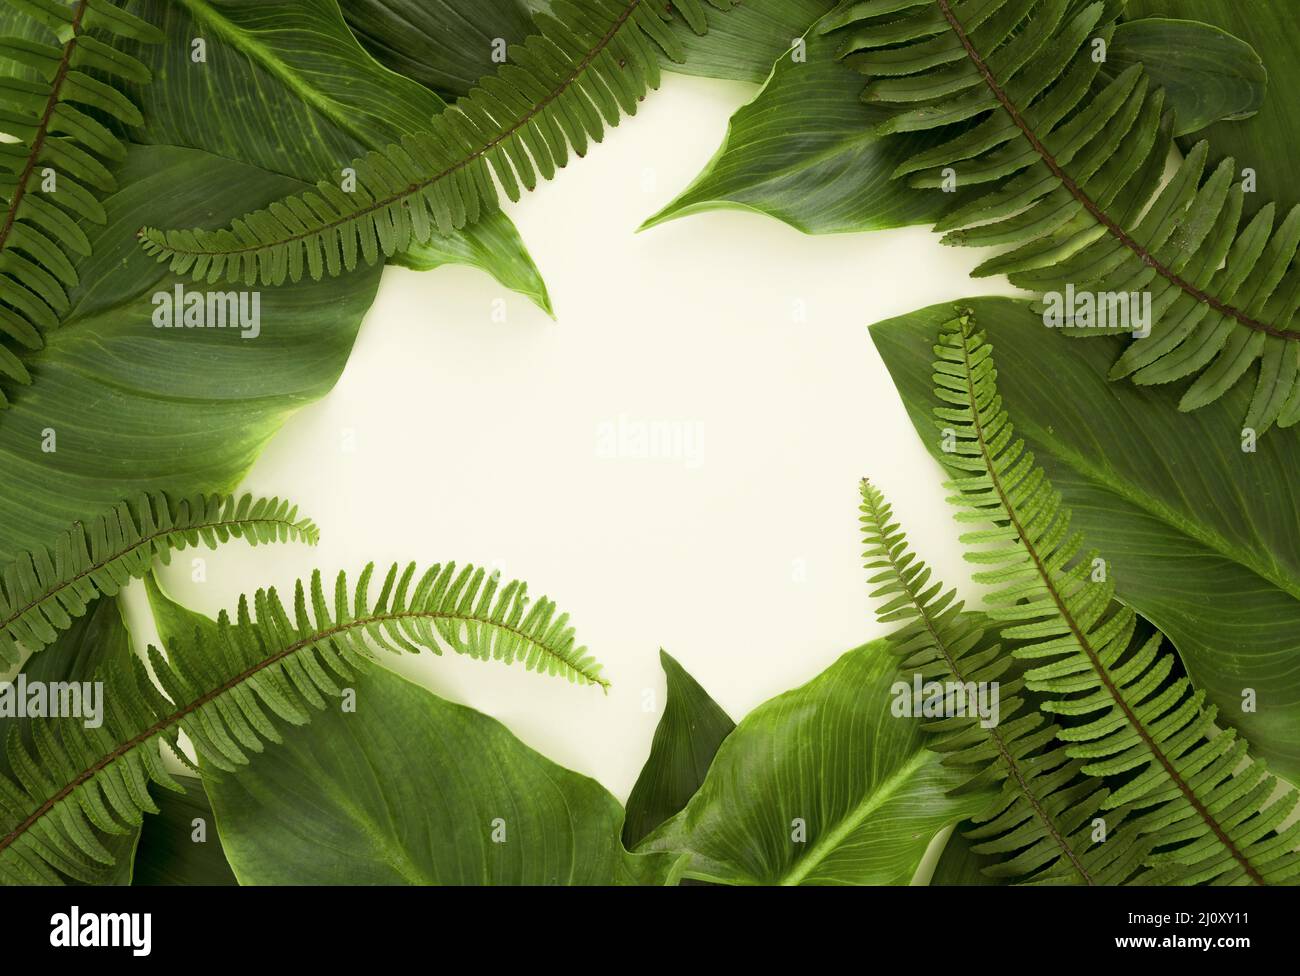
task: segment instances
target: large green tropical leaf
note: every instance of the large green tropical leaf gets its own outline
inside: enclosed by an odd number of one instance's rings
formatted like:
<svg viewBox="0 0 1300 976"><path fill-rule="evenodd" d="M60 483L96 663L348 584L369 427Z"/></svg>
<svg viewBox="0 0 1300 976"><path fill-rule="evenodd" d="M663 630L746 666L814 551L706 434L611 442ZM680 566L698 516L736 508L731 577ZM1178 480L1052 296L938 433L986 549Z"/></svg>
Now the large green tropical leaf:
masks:
<svg viewBox="0 0 1300 976"><path fill-rule="evenodd" d="M975 843L963 835L974 827L974 823L967 822L959 825L954 829L936 863L928 883L937 886L966 885L1001 885L1009 882L987 876L983 869L995 866L999 860L996 855L975 853L972 849Z"/></svg>
<svg viewBox="0 0 1300 976"><path fill-rule="evenodd" d="M28 682L93 682L99 679L105 662L126 660L132 652L130 639L117 599L107 597L96 600L85 615L72 620L70 625L46 651L29 659L21 670ZM84 883L120 885L132 884L132 861L140 836L139 828L129 828L116 835L105 837L103 843L112 856L113 863L100 865L84 879ZM7 746L10 736L16 736L28 750L34 746L35 723L50 720L0 715L0 776L10 777L15 775ZM110 703L100 700L105 709Z"/></svg>
<svg viewBox="0 0 1300 976"><path fill-rule="evenodd" d="M201 223L221 219L254 199L268 201L301 186L293 180L200 151L159 146L131 148L117 176L121 188L104 202L109 221L92 237L95 253L81 264L71 312L30 363L36 382L24 389L0 422L0 561L12 561L23 551L46 545L71 524L160 485L178 494L230 492L286 417L330 390L346 362L361 319L373 299L379 276L377 269L355 278L268 290L260 295L261 333L246 340L238 329L156 329L152 295L173 294L177 281L131 245L140 220L179 216Z"/></svg>
<svg viewBox="0 0 1300 976"><path fill-rule="evenodd" d="M134 11L163 29L172 42L161 49L157 71L167 83L137 92L147 125L134 136L139 141L200 149L299 180L334 179L358 155L399 141L403 135L427 130L446 104L430 90L379 65L362 49L347 28L335 0L134 0ZM549 301L543 281L510 220L499 212L460 232L434 236L403 264L423 269L459 262L480 268L549 311ZM207 62L194 63L189 38L206 41ZM247 208L213 213L228 220Z"/></svg>
<svg viewBox="0 0 1300 976"><path fill-rule="evenodd" d="M1186 152L1196 139L1206 138L1212 147L1211 165L1216 165L1224 158L1233 157L1238 169L1251 168L1257 173L1257 192L1245 196L1244 213L1251 216L1271 200L1284 211L1300 203L1300 186L1294 178L1294 161L1300 150L1300 103L1293 95L1300 87L1300 63L1295 56L1295 40L1300 34L1300 5L1289 0L1128 0L1126 11L1129 17L1161 16L1199 21L1217 26L1248 42L1259 55L1269 75L1269 88L1260 111L1247 120L1219 122L1192 137L1180 138L1180 144Z"/></svg>
<svg viewBox="0 0 1300 976"><path fill-rule="evenodd" d="M941 765L937 755L925 749L920 723L892 712L895 661L882 640L849 652L811 682L760 705L722 742L702 786L683 811L652 834L638 849L688 853L686 877L729 884L908 884L932 840L942 829L988 805L990 795L978 790L958 798L946 795L964 779Z"/></svg>
<svg viewBox="0 0 1300 976"><path fill-rule="evenodd" d="M1300 273L1291 268L1300 242L1300 205L1281 215L1273 204L1242 220L1242 200L1258 190L1249 174L1238 174L1231 160L1208 172L1206 142L1189 151L1171 180L1164 179L1173 130L1168 94L1138 62L1107 81L1101 71L1123 4L1115 0L1085 4L1062 0L889 0L861 3L834 14L818 28L834 31L869 80L862 96L891 113L879 132L940 132L959 124L964 128L942 144L912 156L894 172L915 187L962 186L979 194L948 212L937 225L946 244L997 250L973 270L974 276L1007 275L1011 283L1057 303L1059 323L1084 335L1133 334L1114 371L1142 385L1170 384L1195 376L1177 406L1191 412L1219 399L1248 375L1256 390L1241 423L1259 432L1300 423L1300 328L1291 328L1300 304Z"/></svg>
<svg viewBox="0 0 1300 976"><path fill-rule="evenodd" d="M744 0L736 9L723 15L715 11L708 11L709 33L688 38L685 42L686 59L682 64L669 66L671 70L684 74L761 83L766 80L775 61L823 15L835 5L836 0Z"/></svg>
<svg viewBox="0 0 1300 976"><path fill-rule="evenodd" d="M783 50L762 90L731 118L726 138L708 167L678 197L646 222L646 226L694 213L729 208L747 209L771 215L808 234L868 231L934 221L970 194L916 188L892 177L896 168L911 156L953 134L944 130L884 137L875 129L890 113L862 99L862 75L852 69L853 59L841 60L842 40L811 30L805 40L804 61L795 60L795 49ZM1117 27L1105 70L1113 71L1149 55L1153 77L1166 86L1169 103L1191 129L1257 108L1267 82L1251 46L1217 29L1194 23L1146 20Z"/></svg>
<svg viewBox="0 0 1300 976"><path fill-rule="evenodd" d="M27 0L5 0L0 5L0 58L5 68L0 81L0 281L0 411L10 402L3 387L29 384L32 376L19 355L42 345L42 334L55 328L68 305L68 290L77 283L74 263L90 249L80 223L102 223L105 217L99 196L115 188L111 167L123 154L123 147L104 122L128 128L143 122L138 107L121 91L129 80L146 85L152 76L145 64L122 51L128 42L156 45L163 37L153 26L125 12L111 0L77 0L73 3L32 4Z"/></svg>
<svg viewBox="0 0 1300 976"><path fill-rule="evenodd" d="M335 700L306 727L283 731L283 742L258 756L236 775L215 775L205 766L204 779L229 863L243 884L648 884L668 881L677 858L661 854L628 854L619 838L624 812L615 798L596 782L557 765L523 744L499 722L467 707L448 702L386 670L374 666L350 683L356 710L346 710ZM214 623L178 605L152 585L149 596L164 640L182 653L195 629L211 639Z"/></svg>
<svg viewBox="0 0 1300 976"><path fill-rule="evenodd" d="M1238 418L1249 392L1241 388L1192 416L1166 409L1179 391L1109 383L1105 377L1118 340L1068 341L1047 328L1026 302L986 297L968 302L999 354L999 387L1022 435L1074 514L1074 522L1106 557L1120 597L1170 637L1196 683L1219 708L1220 720L1239 728L1277 773L1300 779L1300 563L1300 498L1294 490L1295 459L1300 439L1292 430L1255 442L1243 438ZM871 335L925 444L941 462L945 454L933 423L933 338L952 315L952 306L941 304L872 326Z"/></svg>
<svg viewBox="0 0 1300 976"><path fill-rule="evenodd" d="M735 727L735 723L682 666L662 649L660 659L667 681L665 707L655 732L649 756L628 798L627 813L622 835L625 844L631 849L653 830L683 809L702 784L719 746Z"/></svg>
<svg viewBox="0 0 1300 976"><path fill-rule="evenodd" d="M522 42L534 28L526 0L338 0L346 21L362 46L380 63L451 100L467 94L479 80L499 67L502 41L507 46Z"/></svg>
<svg viewBox="0 0 1300 976"><path fill-rule="evenodd" d="M787 44L760 93L732 116L725 140L710 163L688 188L645 224L646 228L676 217L723 208L741 208L771 215L806 233L829 233L880 229L936 220L952 199L941 192L913 189L891 178L896 165L935 140L932 135L887 139L874 131L886 114L861 100L862 78L835 57L840 42L811 31L806 39L806 61L795 60L796 51Z"/></svg>
<svg viewBox="0 0 1300 976"><path fill-rule="evenodd" d="M352 160L347 166L351 175L340 182L337 171L317 181L313 190L243 214L221 229L144 227L140 236L145 251L196 280L276 284L349 272L474 223L498 210L502 195L516 201L604 138L606 130L637 111L640 100L660 84L659 53L679 62L685 57L679 32L707 30L706 5L727 11L736 0L678 0L668 9L648 0L565 0L537 19L538 32L508 51L509 61L421 131L407 134L400 141Z"/></svg>
<svg viewBox="0 0 1300 976"><path fill-rule="evenodd" d="M160 813L145 819L136 850L132 885L234 885L238 884L222 849L216 827L215 817L200 777L179 775L175 778L185 791L180 793L156 789L154 799Z"/></svg>
<svg viewBox="0 0 1300 976"><path fill-rule="evenodd" d="M1142 64L1154 83L1164 88L1169 106L1175 110L1175 135L1194 133L1220 120L1231 121L1252 117L1265 103L1269 74L1254 48L1241 38L1216 27L1195 21L1150 17L1117 25L1103 72L1112 79L1137 62Z"/></svg>
<svg viewBox="0 0 1300 976"><path fill-rule="evenodd" d="M404 884L589 885L665 883L676 858L661 854L628 854L619 839L623 812L616 799L595 781L559 766L527 747L499 722L474 710L444 700L390 672L376 668L356 683L357 713L325 712L306 730L287 733L284 744L260 756L242 774L207 781L224 848L237 877L244 884Z"/></svg>

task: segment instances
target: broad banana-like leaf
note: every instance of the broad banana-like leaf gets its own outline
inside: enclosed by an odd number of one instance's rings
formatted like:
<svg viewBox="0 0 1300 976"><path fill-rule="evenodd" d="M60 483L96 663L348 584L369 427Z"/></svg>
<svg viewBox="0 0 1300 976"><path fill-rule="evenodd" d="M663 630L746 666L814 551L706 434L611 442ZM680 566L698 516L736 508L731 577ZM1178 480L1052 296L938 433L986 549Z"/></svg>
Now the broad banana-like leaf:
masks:
<svg viewBox="0 0 1300 976"><path fill-rule="evenodd" d="M1295 38L1300 35L1300 4L1292 2L1243 2L1239 0L1128 0L1127 11L1130 17L1159 16L1192 20L1214 25L1246 41L1256 50L1269 75L1269 88L1259 112L1246 120L1219 122L1205 130L1178 140L1185 152L1198 140L1208 139L1212 152L1207 164L1212 167L1228 156L1236 160L1238 171L1247 168L1256 171L1258 192L1245 195L1243 213L1249 217L1270 201L1283 213L1300 203L1300 187L1294 178L1295 160L1300 150L1300 103L1294 95L1300 85L1300 63L1295 56Z"/></svg>
<svg viewBox="0 0 1300 976"><path fill-rule="evenodd" d="M429 121L446 107L444 101L427 88L380 65L357 43L345 24L336 0L260 0L256 3L218 3L211 0L143 0L134 11L162 29L170 41L153 55L159 83L135 91L147 123L136 140L199 149L311 183L323 177L343 178L342 169L363 153L397 142L403 134L427 130ZM514 226L505 215L495 214L452 235L437 236L402 263L422 270L453 263L474 265L550 312L545 285ZM196 41L204 41L204 62L195 62ZM217 215L228 219L246 211L244 206Z"/></svg>
<svg viewBox="0 0 1300 976"><path fill-rule="evenodd" d="M270 746L237 774L203 775L224 849L236 877L244 884L447 884L550 885L663 884L674 880L679 859L667 854L629 854L620 840L624 809L598 782L557 765L520 742L503 724L470 708L449 702L376 665L356 681L347 700L329 704L308 726L284 730L282 743ZM178 605L153 585L148 592L163 640L183 653L195 629L213 628L213 622Z"/></svg>
<svg viewBox="0 0 1300 976"><path fill-rule="evenodd" d="M883 136L875 128L890 113L863 100L864 76L839 57L844 38L811 30L801 46L784 49L757 97L733 114L724 143L706 168L683 193L645 223L647 227L677 217L713 210L740 208L768 214L807 234L869 231L932 222L968 196L960 192L913 188L893 175L896 167L923 149L953 137L956 128ZM1107 55L1107 70L1117 72L1137 58L1149 57L1153 83L1166 85L1168 102L1187 132L1220 118L1234 118L1259 107L1268 79L1249 44L1205 24L1156 20L1120 25Z"/></svg>
<svg viewBox="0 0 1300 976"><path fill-rule="evenodd" d="M683 809L702 784L720 744L736 726L726 713L676 660L661 649L660 659L667 681L665 707L655 732L649 756L629 796L623 832L624 843L631 849L653 830Z"/></svg>
<svg viewBox="0 0 1300 976"><path fill-rule="evenodd" d="M1171 638L1194 681L1219 708L1220 720L1239 728L1273 771L1293 780L1300 778L1300 576L1300 497L1293 488L1300 434L1288 429L1257 441L1238 422L1251 391L1240 388L1191 416L1171 409L1181 391L1106 381L1120 341L1097 337L1078 343L1053 333L1026 302L996 297L966 301L998 352L999 387L1018 429L1074 514L1074 524L1105 557L1121 598ZM877 324L870 332L921 438L938 460L943 458L943 437L933 420L932 348L941 323L952 319L953 306L945 303Z"/></svg>
<svg viewBox="0 0 1300 976"><path fill-rule="evenodd" d="M72 293L73 307L44 347L28 356L35 382L19 390L0 424L0 562L46 544L75 521L106 511L123 499L163 485L178 496L201 492L230 493L285 418L326 393L342 372L362 317L372 302L380 273L377 267L357 276L260 291L259 334L236 328L156 328L157 296L174 297L178 281L132 244L141 220L175 218L201 223L221 220L253 200L268 202L303 187L297 181L202 151L160 146L131 148L118 173L119 191L105 200L108 222L91 235L94 251L79 267L80 283ZM203 296L203 290L187 280L184 292ZM216 292L234 294L238 290L221 285ZM244 308L252 310L252 292Z"/></svg>
<svg viewBox="0 0 1300 976"><path fill-rule="evenodd" d="M882 639L847 653L818 677L757 707L721 744L701 788L681 812L649 836L638 849L688 853L685 877L727 884L769 885L816 884L908 884L932 840L946 827L988 805L989 793L950 794L964 777L942 766L937 755L926 750L919 721L893 711L896 662Z"/></svg>

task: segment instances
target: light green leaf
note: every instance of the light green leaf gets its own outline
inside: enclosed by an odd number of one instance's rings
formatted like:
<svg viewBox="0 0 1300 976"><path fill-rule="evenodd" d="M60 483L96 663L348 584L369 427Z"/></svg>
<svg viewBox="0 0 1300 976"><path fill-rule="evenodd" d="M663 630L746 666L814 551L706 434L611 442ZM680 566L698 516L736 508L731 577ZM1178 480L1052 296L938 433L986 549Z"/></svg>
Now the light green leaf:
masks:
<svg viewBox="0 0 1300 976"><path fill-rule="evenodd" d="M702 787L682 812L650 836L639 849L689 853L686 877L729 884L906 884L912 879L930 842L945 827L986 806L990 795L981 792L954 799L946 793L961 784L961 776L941 767L938 756L925 750L919 722L891 714L896 663L882 640L851 651L811 682L760 705L722 743Z"/></svg>
<svg viewBox="0 0 1300 976"><path fill-rule="evenodd" d="M650 754L628 798L623 840L630 849L657 827L683 809L702 784L720 744L735 727L735 723L681 665L661 649L660 660L667 679L666 703L652 742Z"/></svg>
<svg viewBox="0 0 1300 976"><path fill-rule="evenodd" d="M134 885L238 885L224 854L217 833L214 815L201 780L194 776L176 775L175 780L186 789L182 795L168 790L154 789L152 795L160 813L145 818L135 859ZM203 841L195 839L200 828L196 821L202 821Z"/></svg>
<svg viewBox="0 0 1300 976"><path fill-rule="evenodd" d="M1300 779L1300 665L1295 636L1300 630L1300 501L1294 477L1300 434L1286 429L1252 444L1244 440L1239 420L1251 391L1239 388L1191 416L1172 409L1181 391L1174 387L1142 388L1105 379L1121 341L1097 337L1078 343L1052 333L1025 302L983 297L967 302L998 352L999 387L1018 428L1074 515L1074 524L1106 558L1120 597L1170 637L1195 682L1219 708L1220 720L1240 729L1276 773ZM933 422L932 345L940 325L953 317L953 307L946 303L873 325L871 334L926 447L942 461L941 437Z"/></svg>
<svg viewBox="0 0 1300 976"><path fill-rule="evenodd" d="M1300 203L1300 186L1294 178L1295 160L1300 151L1300 101L1294 95L1300 88L1300 61L1295 56L1296 37L1300 37L1300 3L1263 0L1127 0L1128 17L1160 16L1189 19L1217 26L1250 44L1261 58L1269 76L1268 90L1259 112L1247 120L1219 122L1202 131L1178 140L1185 152L1199 139L1209 139L1212 151L1208 164L1212 167L1228 156L1236 160L1238 172L1247 167L1257 172L1258 192L1245 195L1244 212L1249 217L1270 201L1283 213Z"/></svg>
<svg viewBox="0 0 1300 976"><path fill-rule="evenodd" d="M762 91L730 119L727 136L713 160L686 190L643 225L649 227L677 217L712 210L738 208L768 214L807 234L876 230L936 220L954 197L939 190L917 190L891 177L896 165L937 140L933 133L889 138L876 134L875 127L887 114L861 100L864 78L835 57L840 41L811 31L807 38L806 62L794 61L788 41Z"/></svg>
<svg viewBox="0 0 1300 976"><path fill-rule="evenodd" d="M1106 60L1104 73L1113 78L1134 63L1142 63L1152 82L1165 88L1168 105L1176 111L1175 135L1191 134L1219 120L1238 120L1254 115L1263 106L1268 85L1268 72L1250 44L1217 27L1193 21L1154 17L1118 24Z"/></svg>
<svg viewBox="0 0 1300 976"><path fill-rule="evenodd" d="M398 141L405 134L424 131L446 105L433 91L380 65L361 48L346 26L336 0L262 0L254 4L198 0L142 0L134 11L162 28L170 40L154 57L154 71L164 83L134 91L146 119L146 127L133 135L138 141L199 149L308 182L336 175L354 158ZM423 270L454 262L478 267L550 311L544 283L511 221L497 213L460 232L435 240L402 263ZM206 41L206 62L192 61L192 38ZM227 219L244 212L244 207L214 214Z"/></svg>
<svg viewBox="0 0 1300 976"><path fill-rule="evenodd" d="M302 187L298 182L202 152L168 147L133 147L119 173L120 190L105 201L109 222L91 237L96 251L80 267L81 284L72 294L73 308L44 348L28 357L36 382L20 391L0 424L0 562L47 543L72 522L103 511L145 489L163 486L180 496L202 491L227 493L235 487L267 441L294 411L324 395L338 379L378 283L378 268L344 279L265 290L260 295L261 335L245 340L238 329L155 329L153 295L174 293L175 279L132 245L141 221L167 217L202 223L255 201L268 202Z"/></svg>

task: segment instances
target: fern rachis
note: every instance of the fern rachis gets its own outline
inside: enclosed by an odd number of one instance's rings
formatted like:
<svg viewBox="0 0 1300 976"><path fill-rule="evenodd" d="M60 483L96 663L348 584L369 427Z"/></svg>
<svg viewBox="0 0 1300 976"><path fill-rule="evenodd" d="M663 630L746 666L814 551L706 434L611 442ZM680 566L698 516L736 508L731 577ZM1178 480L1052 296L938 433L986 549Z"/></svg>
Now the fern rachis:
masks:
<svg viewBox="0 0 1300 976"><path fill-rule="evenodd" d="M945 592L924 562L916 560L881 493L864 480L862 487L862 521L868 569L875 570L873 598L893 597L877 611L882 622L910 621L890 638L902 673L951 676L960 685L1000 683L1001 713L999 722L985 729L976 721L945 720L928 727L939 736L932 747L945 755L945 763L970 770L973 783L1002 779L1002 792L967 835L976 841L975 853L1014 855L987 872L994 877L1024 877L1038 883L1119 884L1131 879L1150 847L1130 826L1113 824L1109 840L1099 845L1093 838L1092 817L1099 812L1109 791L1100 779L1080 773L1083 762L1067 757L1056 725L1045 726L1037 710L1007 723L1025 704L1022 679L1004 680L1011 660L998 644L987 645L984 628L965 614L952 589Z"/></svg>
<svg viewBox="0 0 1300 976"><path fill-rule="evenodd" d="M1235 164L1227 159L1203 185L1204 143L1189 153L1174 181L1160 188L1171 139L1161 90L1148 85L1139 64L1104 82L1099 71L1123 5L1075 0L871 0L844 8L824 29L850 31L843 54L871 79L863 97L893 111L881 131L926 130L961 123L939 146L916 154L895 171L916 186L939 187L952 177L964 188L987 183L992 191L953 210L939 224L945 243L967 246L1014 245L977 268L976 275L1006 273L1014 284L1036 292L1144 290L1156 309L1150 337L1133 340L1112 373L1147 385L1195 378L1180 400L1180 409L1192 410L1218 399L1258 361L1256 391L1243 425L1261 430L1300 423L1300 332L1294 321L1300 302L1300 270L1293 265L1300 239L1300 207L1275 225L1272 205L1240 227L1241 182L1228 190ZM1079 335L1103 331L1082 322Z"/></svg>
<svg viewBox="0 0 1300 976"><path fill-rule="evenodd" d="M253 545L278 541L301 541L314 546L320 534L310 519L300 519L295 505L273 498L198 496L174 501L159 492L128 503L123 501L102 516L74 525L60 534L53 547L22 554L17 560L0 568L0 665L7 667L18 663L20 646L34 653L48 645L95 597L114 594L131 579L146 575L155 557L167 562L171 551L202 544L212 549L232 538L243 538Z"/></svg>
<svg viewBox="0 0 1300 976"><path fill-rule="evenodd" d="M985 526L963 536L971 559L986 567L974 578L1004 587L990 596L990 616L1004 622L1003 638L1028 641L1012 653L1035 663L1025 674L1027 687L1044 695L1043 711L1086 721L1063 728L1058 736L1070 756L1084 760L1082 773L1119 781L1104 806L1131 807L1139 811L1132 824L1161 846L1148 860L1180 881L1276 883L1300 874L1300 858L1295 849L1300 823L1276 834L1274 830L1296 806L1297 792L1269 800L1277 782L1246 756L1246 743L1231 729L1214 729L1215 710L1201 707L1205 695L1173 673L1174 659L1159 635L1135 641L1137 616L1115 600L1115 587L1095 553L1081 554L1082 538L1069 530L1069 516L1051 485L1015 433L997 390L991 350L965 313L947 327L936 350L935 379L942 406L935 410L937 423L956 441L947 463L966 474L952 483L961 522Z"/></svg>
<svg viewBox="0 0 1300 976"><path fill-rule="evenodd" d="M555 0L548 14L537 14L538 33L510 49L509 61L431 123L428 132L411 133L400 142L349 164L356 183L321 180L313 190L242 217L221 231L141 229L142 247L178 273L214 282L222 278L274 284L354 270L360 261L368 265L433 236L459 229L500 206L494 176L512 202L566 165L570 146L579 157L625 114L635 114L638 100L660 83L656 49L681 62L681 45L668 24L670 10L653 0ZM704 3L726 10L735 0L680 0L671 6L698 33L707 27Z"/></svg>
<svg viewBox="0 0 1300 976"><path fill-rule="evenodd" d="M373 566L367 566L351 590L343 573L336 577L332 602L327 596L319 573L296 585L292 609L285 608L274 590L258 590L251 604L242 598L233 623L225 613L209 630L195 633L192 642L173 642L167 657L151 646L148 657L157 687L138 658L119 663L106 674L108 710L102 727L89 730L74 722L40 723L34 728L41 765L14 736L8 743L17 781L0 776L0 883L58 882L59 874L83 877L91 863L109 857L92 828L116 833L154 809L147 784L176 787L153 746L162 743L181 762L193 766L178 743L183 730L208 771L235 772L268 743L281 741L275 723L304 724L342 690L335 678L346 682L372 662L375 650L442 653L443 647L481 660L522 661L527 669L606 687L599 666L575 640L572 626L549 599L528 600L526 584L515 581L502 586L482 569L436 564L417 579L413 565L390 567L374 600L369 592ZM51 764L59 773L41 772Z"/></svg>

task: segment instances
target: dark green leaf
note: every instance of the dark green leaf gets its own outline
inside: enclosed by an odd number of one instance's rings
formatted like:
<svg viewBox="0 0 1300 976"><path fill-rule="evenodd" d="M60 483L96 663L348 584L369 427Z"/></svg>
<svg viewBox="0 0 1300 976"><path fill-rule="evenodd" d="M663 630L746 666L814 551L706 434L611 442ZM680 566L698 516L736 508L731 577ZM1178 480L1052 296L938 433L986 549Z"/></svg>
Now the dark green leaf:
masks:
<svg viewBox="0 0 1300 976"><path fill-rule="evenodd" d="M1300 434L1280 430L1245 452L1239 419L1250 391L1239 388L1194 415L1175 412L1178 389L1138 387L1105 379L1120 342L1100 337L1077 343L1051 332L1025 302L987 297L967 302L998 352L999 386L1019 430L1074 514L1074 524L1107 559L1121 598L1171 638L1195 682L1220 709L1220 719L1240 729L1276 773L1300 779L1300 671L1296 667L1296 633L1300 631L1300 497L1293 488ZM940 325L952 317L952 305L938 305L872 326L872 336L925 445L942 460L940 437L933 421L932 346Z"/></svg>
<svg viewBox="0 0 1300 976"><path fill-rule="evenodd" d="M202 783L197 777L177 775L176 781L185 787L185 794L156 789L151 792L160 812L146 818L136 855L133 885L238 885L222 850L212 810Z"/></svg>
<svg viewBox="0 0 1300 976"><path fill-rule="evenodd" d="M631 849L657 827L682 810L701 785L720 744L736 725L685 669L662 649L660 659L667 681L665 708L655 732L649 757L629 796L623 834L624 843Z"/></svg>
<svg viewBox="0 0 1300 976"><path fill-rule="evenodd" d="M136 92L147 122L138 141L199 149L304 181L337 177L353 158L397 141L406 133L424 131L446 105L436 94L376 63L358 44L345 25L336 0L261 0L257 3L215 3L210 0L144 0L135 11L163 29L170 40L162 49L154 71L167 82ZM461 262L478 268L550 311L545 285L514 226L505 216L497 213L458 233L436 237L407 263L423 269ZM192 38L207 42L206 63L192 61ZM227 219L248 208L212 212Z"/></svg>
<svg viewBox="0 0 1300 976"><path fill-rule="evenodd" d="M74 521L105 511L123 499L162 484L179 494L207 491L229 493L286 417L331 389L347 359L361 319L373 299L379 276L378 268L353 278L267 290L260 294L261 334L245 340L238 329L155 329L153 295L174 293L175 279L132 245L141 221L166 217L205 222L255 200L270 201L302 184L203 152L165 147L135 147L119 173L120 190L105 201L110 222L94 236L96 255L83 263L72 310L44 348L29 357L37 382L22 391L0 428L0 562L47 543Z"/></svg>
<svg viewBox="0 0 1300 976"><path fill-rule="evenodd" d="M1185 152L1197 139L1209 139L1213 151L1208 164L1213 165L1230 156L1236 160L1238 171L1247 167L1257 171L1258 191L1245 197L1245 214L1250 215L1272 200L1282 213L1300 202L1300 187L1294 179L1294 161L1300 151L1300 102L1294 95L1300 87L1300 63L1295 56L1295 38L1300 35L1300 4L1284 0L1128 0L1128 17L1161 16L1200 21L1217 26L1250 44L1261 58L1269 76L1268 90L1259 112L1247 120L1220 122L1179 142Z"/></svg>
<svg viewBox="0 0 1300 976"><path fill-rule="evenodd" d="M355 711L345 710L341 701L331 701L309 726L284 730L282 744L272 745L236 774L204 775L225 852L237 878L244 884L661 884L673 879L676 857L627 853L619 838L624 813L615 798L596 782L557 765L526 746L500 723L469 708L448 702L377 666L353 683ZM151 580L149 592L161 635L182 653L194 631L211 634L213 622L170 601Z"/></svg>
<svg viewBox="0 0 1300 976"><path fill-rule="evenodd" d="M936 220L954 197L939 190L919 190L891 177L896 165L937 140L933 134L887 138L875 133L875 125L888 114L861 101L863 77L835 57L840 41L812 31L807 38L806 62L796 61L788 41L762 91L732 117L724 143L708 166L685 191L644 225L648 227L676 217L716 209L741 208L771 215L806 233L830 233L881 229Z"/></svg>
<svg viewBox="0 0 1300 976"><path fill-rule="evenodd" d="M465 95L482 77L495 71L499 63L493 60L495 42L500 39L511 45L520 42L534 29L525 0L340 0L343 16L363 47L377 60L392 70L420 83L450 100Z"/></svg>
<svg viewBox="0 0 1300 976"><path fill-rule="evenodd" d="M1191 134L1219 120L1239 120L1256 114L1264 103L1269 74L1250 44L1214 26L1192 21L1153 17L1119 24L1107 54L1105 72L1113 78L1134 63L1142 63L1153 82L1166 88L1167 105L1176 111L1176 135Z"/></svg>
<svg viewBox="0 0 1300 976"><path fill-rule="evenodd" d="M90 682L95 680L103 663L113 658L125 659L132 653L131 642L116 598L99 598L84 616L76 617L54 643L29 659L21 670L28 680L48 683L65 681ZM109 885L132 884L132 856L140 836L140 829L128 829L119 834L101 836L101 842L114 858L113 865L100 865L91 883ZM40 718L0 716L0 775L12 777L13 773L7 750L3 748L10 735L17 735L30 750L33 744L31 725Z"/></svg>

